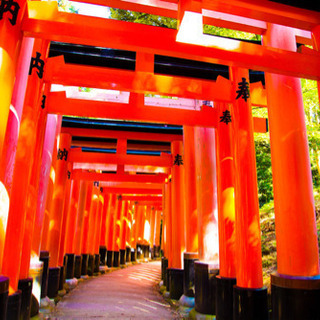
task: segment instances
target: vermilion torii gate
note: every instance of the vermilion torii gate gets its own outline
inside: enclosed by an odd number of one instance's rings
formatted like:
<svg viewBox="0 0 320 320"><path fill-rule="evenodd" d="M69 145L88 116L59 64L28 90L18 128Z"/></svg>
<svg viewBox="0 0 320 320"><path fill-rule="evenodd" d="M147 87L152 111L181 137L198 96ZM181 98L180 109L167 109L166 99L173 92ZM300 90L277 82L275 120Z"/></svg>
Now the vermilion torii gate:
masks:
<svg viewBox="0 0 320 320"><path fill-rule="evenodd" d="M320 27L320 6L277 1L221 0L140 1L136 0L89 0L85 2L179 19L177 30L59 12L55 2L3 0L0 5L0 47L2 59L0 63L0 167L1 230L0 245L2 312L2 318L18 319L20 300L22 317L27 320L30 310L30 257L41 259L50 266L48 295L53 297L63 285L64 269L69 278L82 276L97 269L92 262L99 259L99 247L107 249L108 265L124 262L124 250L131 248L134 257L137 244L159 246L160 210L164 213L163 269L168 268L164 279L172 299L193 296L192 282L195 275L195 311L215 315L217 319L268 319L267 292L263 286L262 275L259 213L253 132L267 132L266 119L252 119L252 105L268 108L274 188L277 249L277 273L271 276L272 319L319 319L320 313L317 303L319 296L319 259L312 187L304 114L299 78L320 79L319 33ZM132 68L70 63L67 56L49 57L51 40L64 45L90 46L129 51L134 55ZM161 124L161 131L126 130L114 131L101 125L72 128L63 125L62 116L72 116L155 123ZM101 101L70 98L63 92L52 92L51 84L116 90L129 93L128 101ZM214 68L215 77L210 78L182 73L155 72L159 57L169 57ZM262 45L202 34L203 23L262 35ZM155 99L146 103L146 94L211 101L211 107L195 103L193 107L172 106L167 101L156 107ZM265 84L250 83L250 69L265 73ZM183 126L183 134L169 134L164 129L171 124ZM216 277L215 297L203 295L212 281ZM144 154L129 154L130 145ZM151 234L147 237L144 232L149 223ZM165 149L155 142L169 142ZM147 149L142 141L154 142ZM146 151L165 152L156 156ZM215 64L226 66L224 70L218 70ZM297 52L297 42L302 45ZM47 294L43 287L42 297Z"/></svg>

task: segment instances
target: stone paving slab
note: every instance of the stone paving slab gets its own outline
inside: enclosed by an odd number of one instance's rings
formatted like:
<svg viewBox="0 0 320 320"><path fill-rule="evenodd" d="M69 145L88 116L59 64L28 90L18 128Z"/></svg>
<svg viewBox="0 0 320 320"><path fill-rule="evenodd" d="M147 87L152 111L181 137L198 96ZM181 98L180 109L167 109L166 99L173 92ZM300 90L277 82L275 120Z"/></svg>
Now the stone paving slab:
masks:
<svg viewBox="0 0 320 320"><path fill-rule="evenodd" d="M158 319L181 319L178 312L173 309L164 299L158 291L158 285L161 275L161 264L159 260L154 262L138 264L124 269L120 269L97 277L93 277L81 283L69 293L55 306L51 312L32 318L33 320L40 319L60 320L65 319L73 320L92 319L119 319L123 320L138 319L147 320Z"/></svg>

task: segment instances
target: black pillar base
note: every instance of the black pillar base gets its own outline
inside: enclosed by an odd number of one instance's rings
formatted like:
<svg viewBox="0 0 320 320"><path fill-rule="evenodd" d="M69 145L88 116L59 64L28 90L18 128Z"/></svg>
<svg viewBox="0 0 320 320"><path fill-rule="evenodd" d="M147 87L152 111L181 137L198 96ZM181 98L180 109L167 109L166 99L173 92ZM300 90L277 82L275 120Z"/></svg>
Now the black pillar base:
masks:
<svg viewBox="0 0 320 320"><path fill-rule="evenodd" d="M94 257L94 273L99 273L100 269L99 270L100 264L100 254L95 254Z"/></svg>
<svg viewBox="0 0 320 320"><path fill-rule="evenodd" d="M156 258L160 257L160 253L161 249L160 251L160 246L154 246L154 252L155 258Z"/></svg>
<svg viewBox="0 0 320 320"><path fill-rule="evenodd" d="M233 320L233 288L236 284L236 279L234 278L225 278L220 276L216 276L216 320Z"/></svg>
<svg viewBox="0 0 320 320"><path fill-rule="evenodd" d="M164 257L162 257L161 262L161 278L163 281L163 285L166 286L167 284L167 275L166 277L167 273L168 263L168 259Z"/></svg>
<svg viewBox="0 0 320 320"><path fill-rule="evenodd" d="M107 254L107 265L110 269L113 265L113 251L109 251L108 249Z"/></svg>
<svg viewBox="0 0 320 320"><path fill-rule="evenodd" d="M120 249L120 265L125 265L126 261L126 250L124 249Z"/></svg>
<svg viewBox="0 0 320 320"><path fill-rule="evenodd" d="M113 251L113 267L118 267L120 266L120 262L119 251Z"/></svg>
<svg viewBox="0 0 320 320"><path fill-rule="evenodd" d="M214 315L216 311L216 283L215 278L217 274L218 276L219 271L216 266L205 262L196 261L194 264L195 270L195 310L198 312L203 314Z"/></svg>
<svg viewBox="0 0 320 320"><path fill-rule="evenodd" d="M303 319L309 319L311 320L320 319L320 309L318 304L320 301L320 277L308 278L297 278L275 275L271 275L271 288L272 310L272 320L281 320L288 319L292 320Z"/></svg>
<svg viewBox="0 0 320 320"><path fill-rule="evenodd" d="M154 247L150 247L150 251L151 259L155 259L155 247L153 246Z"/></svg>
<svg viewBox="0 0 320 320"><path fill-rule="evenodd" d="M136 256L137 260L138 260L142 259L143 255L143 250L142 245L138 244L137 243L136 250Z"/></svg>
<svg viewBox="0 0 320 320"><path fill-rule="evenodd" d="M66 278L66 266L60 266L60 270L59 285L59 290L63 290L64 288L64 286Z"/></svg>
<svg viewBox="0 0 320 320"><path fill-rule="evenodd" d="M21 300L20 319L23 320L29 320L30 318L31 300L32 294L32 290L33 278L28 278L24 279L20 279L18 283L18 288L21 292Z"/></svg>
<svg viewBox="0 0 320 320"><path fill-rule="evenodd" d="M82 256L80 255L76 255L75 258L74 276L74 277L78 279L81 278L81 274L82 260Z"/></svg>
<svg viewBox="0 0 320 320"><path fill-rule="evenodd" d="M194 281L195 273L194 264L198 259L198 254L196 253L189 253L185 252L184 255L184 290L183 292L185 296L190 297L194 297Z"/></svg>
<svg viewBox="0 0 320 320"><path fill-rule="evenodd" d="M268 320L267 288L259 288L257 289L245 288L234 286L233 297L233 320ZM307 319L306 317L301 319Z"/></svg>
<svg viewBox="0 0 320 320"><path fill-rule="evenodd" d="M40 303L34 295L32 293L31 302L31 307L30 316L31 318L39 314L40 305L38 304Z"/></svg>
<svg viewBox="0 0 320 320"><path fill-rule="evenodd" d="M130 254L131 258L131 262L136 262L136 250L135 249L131 249L131 256Z"/></svg>
<svg viewBox="0 0 320 320"><path fill-rule="evenodd" d="M58 293L59 288L60 274L60 268L58 267L54 267L56 268L49 268L48 281L48 287L47 296L52 299L56 297Z"/></svg>
<svg viewBox="0 0 320 320"><path fill-rule="evenodd" d="M150 246L148 245L143 245L142 250L143 248L143 256L145 259L149 259L150 255Z"/></svg>
<svg viewBox="0 0 320 320"><path fill-rule="evenodd" d="M87 275L88 271L88 266L89 254L82 254L81 272L82 277L83 276Z"/></svg>
<svg viewBox="0 0 320 320"><path fill-rule="evenodd" d="M131 262L131 248L130 247L126 247L126 261L127 263Z"/></svg>
<svg viewBox="0 0 320 320"><path fill-rule="evenodd" d="M0 319L6 319L7 308L8 300L9 280L9 278L1 275L0 278Z"/></svg>
<svg viewBox="0 0 320 320"><path fill-rule="evenodd" d="M172 268L168 268L167 271L169 275L169 286L170 298L172 299L179 300L182 295L183 295L183 280L184 270L182 269Z"/></svg>
<svg viewBox="0 0 320 320"><path fill-rule="evenodd" d="M47 251L41 251L39 260L43 262L42 282L41 285L41 298L45 298L47 295L48 285L48 281L49 263L49 252Z"/></svg>
<svg viewBox="0 0 320 320"><path fill-rule="evenodd" d="M105 266L106 264L107 254L107 250L106 246L100 246L99 248L100 260L100 264L101 266Z"/></svg>
<svg viewBox="0 0 320 320"><path fill-rule="evenodd" d="M7 309L6 320L20 320L21 300L21 291L19 290L13 294L8 296Z"/></svg>
<svg viewBox="0 0 320 320"><path fill-rule="evenodd" d="M72 279L74 278L75 260L75 254L66 254L67 258L66 271L66 279Z"/></svg>
<svg viewBox="0 0 320 320"><path fill-rule="evenodd" d="M89 254L88 256L88 260L87 275L92 276L93 276L94 272L94 262L95 264L94 258L95 260L94 255Z"/></svg>

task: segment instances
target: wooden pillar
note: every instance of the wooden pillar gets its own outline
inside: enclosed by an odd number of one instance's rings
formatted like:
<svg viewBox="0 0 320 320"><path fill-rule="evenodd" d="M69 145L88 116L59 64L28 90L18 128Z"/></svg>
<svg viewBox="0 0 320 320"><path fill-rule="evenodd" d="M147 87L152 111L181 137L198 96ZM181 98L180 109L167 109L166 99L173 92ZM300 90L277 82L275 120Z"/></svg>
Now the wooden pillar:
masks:
<svg viewBox="0 0 320 320"><path fill-rule="evenodd" d="M267 291L263 288L260 225L256 166L251 105L248 89L249 74L247 70L235 68L232 71L232 78L234 82L234 90L235 98L233 112L234 148L235 178L236 234L237 284L234 293L234 318L237 319L267 319Z"/></svg>
<svg viewBox="0 0 320 320"><path fill-rule="evenodd" d="M235 235L235 212L234 179L234 169L233 152L232 147L233 143L232 139L233 135L232 126L231 107L227 104L220 103L216 105L220 117L217 129L217 160L218 182L218 203L219 239L219 265L220 269L219 274L216 278L217 292L216 315L217 319L232 319L233 315L233 287L236 283Z"/></svg>
<svg viewBox="0 0 320 320"><path fill-rule="evenodd" d="M107 240L106 245L107 243L107 263L108 267L112 267L113 263L113 238L114 228L115 210L117 198L117 194L112 194L111 193L108 207L107 218L107 227L106 225Z"/></svg>
<svg viewBox="0 0 320 320"><path fill-rule="evenodd" d="M195 140L194 127L184 126L183 131L184 154L185 180L185 195L184 199L186 222L186 252L198 252L198 228L197 205L196 178L195 148Z"/></svg>
<svg viewBox="0 0 320 320"><path fill-rule="evenodd" d="M48 238L48 250L50 253L50 260L49 265L52 269L58 267L58 261L60 241L60 235L63 215L65 194L65 188L66 184L68 167L67 168L68 153L70 148L71 138L70 134L65 134L61 133L60 136L57 157L55 172L55 181L52 201L51 204L49 216L50 218L50 226Z"/></svg>
<svg viewBox="0 0 320 320"><path fill-rule="evenodd" d="M7 228L4 250L4 255L2 267L2 273L9 276L10 280L10 291L11 293L17 290L18 281L21 261L20 260L24 233L27 208L28 190L31 178L32 169L34 158L37 134L38 121L43 113L41 106L42 80L35 74L30 74L28 81L28 86L21 123L14 170ZM48 44L46 41L38 40L33 51L37 50L43 53L47 52Z"/></svg>
<svg viewBox="0 0 320 320"><path fill-rule="evenodd" d="M319 269L319 259L316 222L313 193L313 189L306 128L301 86L299 79L291 77L266 73L266 81L269 117L271 154L274 190L275 219L277 243L277 274L271 276L273 310L275 319L287 319L316 318L320 317L320 309L317 305L320 290ZM289 28L268 23L267 33L263 38L264 45L291 51L296 51L295 32Z"/></svg>
<svg viewBox="0 0 320 320"><path fill-rule="evenodd" d="M128 221L128 217L129 205L128 201L124 201L124 203L121 214L121 218L120 223L121 221L120 238L120 244L119 248L122 250L125 250L126 248L126 238Z"/></svg>
<svg viewBox="0 0 320 320"><path fill-rule="evenodd" d="M154 212L155 221L154 222L154 244L156 252L156 257L160 256L161 246L160 248L161 242L160 244L161 229L163 229L163 227L161 227L162 215L162 211L158 209ZM162 238L163 240L163 237Z"/></svg>
<svg viewBox="0 0 320 320"><path fill-rule="evenodd" d="M183 254L185 250L185 228L184 205L184 162L183 145L181 141L173 141L171 145L171 152L173 160L172 172L172 194L171 196L172 214L172 268L168 268L169 276L168 275L169 285L170 297L173 299L179 299L183 293Z"/></svg>
<svg viewBox="0 0 320 320"><path fill-rule="evenodd" d="M58 116L54 115L47 115L47 121L46 130L42 155L40 174L39 181L39 185L37 201L37 205L32 242L32 256L38 260L40 253L40 248L42 232L43 228L44 216L45 207L50 175L50 169L52 161L55 138L56 138L57 126L61 127L60 121L58 121Z"/></svg>
<svg viewBox="0 0 320 320"><path fill-rule="evenodd" d="M60 236L60 245L58 259L58 265L63 267L64 263L64 258L66 251L65 252L66 246L66 240L68 236L67 231L67 226L68 212L69 214L72 198L72 182L71 178L72 170L72 164L68 162L67 171L67 175L65 191L64 198L64 205L63 207L62 218Z"/></svg>
<svg viewBox="0 0 320 320"><path fill-rule="evenodd" d="M22 41L23 35L21 29L21 25L25 10L27 1L23 0L13 1L12 5L8 4L8 8L4 9L2 15L0 22L0 54L1 58L0 71L0 94L1 98L0 105L0 112L1 116L0 123L0 157L2 154L3 145L6 131L9 112L17 69L17 63Z"/></svg>
<svg viewBox="0 0 320 320"><path fill-rule="evenodd" d="M164 233L166 246L165 247L165 256L168 260L168 267L171 268L172 266L172 205L171 198L172 194L171 190L172 190L171 178L169 178L167 183L165 185L164 197L165 199L165 216Z"/></svg>
<svg viewBox="0 0 320 320"><path fill-rule="evenodd" d="M156 211L154 207L151 208L150 223L150 236L149 238L150 246L152 254L151 253L152 259L154 256L155 251L154 250L156 229Z"/></svg>
<svg viewBox="0 0 320 320"><path fill-rule="evenodd" d="M76 233L75 231L74 244L75 254L79 256L81 256L82 247L83 229L85 211L86 207L88 188L89 182L87 181L82 181L81 179L80 186L80 191L78 209L77 214Z"/></svg>
<svg viewBox="0 0 320 320"><path fill-rule="evenodd" d="M79 204L80 188L80 180L76 178L75 177L72 181L71 200L67 217L66 237L65 250L66 254L71 254L75 253L75 237L76 233L77 217L78 208Z"/></svg>
<svg viewBox="0 0 320 320"><path fill-rule="evenodd" d="M88 185L86 199L86 204L84 214L83 226L82 237L81 253L84 254L89 254L89 241L88 236L89 232L90 220L90 212L92 201L93 192L94 188L93 183L91 180Z"/></svg>

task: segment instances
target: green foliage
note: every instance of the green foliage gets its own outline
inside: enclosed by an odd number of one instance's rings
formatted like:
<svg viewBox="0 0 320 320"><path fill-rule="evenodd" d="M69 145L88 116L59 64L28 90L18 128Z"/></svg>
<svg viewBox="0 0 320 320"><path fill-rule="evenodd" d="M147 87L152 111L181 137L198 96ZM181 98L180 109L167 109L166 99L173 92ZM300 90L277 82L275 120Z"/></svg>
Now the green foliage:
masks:
<svg viewBox="0 0 320 320"><path fill-rule="evenodd" d="M245 32L228 29L214 26L206 25L204 25L203 30L204 33L214 35L226 37L238 39L255 40L261 40L261 36L259 35L254 34Z"/></svg>
<svg viewBox="0 0 320 320"><path fill-rule="evenodd" d="M75 8L74 5L70 4L71 3L67 0L58 0L58 5L59 11L62 11L72 13L78 14L78 9Z"/></svg>
<svg viewBox="0 0 320 320"><path fill-rule="evenodd" d="M144 13L140 13L126 10L110 8L111 18L113 19L125 21L138 23L155 26L176 29L177 27L177 21L178 20L165 17L162 17L154 15Z"/></svg>

